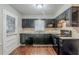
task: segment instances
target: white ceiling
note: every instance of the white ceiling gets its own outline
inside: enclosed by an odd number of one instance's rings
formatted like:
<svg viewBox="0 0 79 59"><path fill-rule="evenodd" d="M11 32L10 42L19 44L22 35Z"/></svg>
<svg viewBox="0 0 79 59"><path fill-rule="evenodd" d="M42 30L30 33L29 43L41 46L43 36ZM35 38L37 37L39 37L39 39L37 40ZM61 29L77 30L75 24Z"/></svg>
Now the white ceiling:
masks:
<svg viewBox="0 0 79 59"><path fill-rule="evenodd" d="M41 15L42 13L48 15L54 15L59 9L60 8L64 5L62 4L45 4L43 8L39 9L34 6L34 4L11 4L12 8L13 7L21 13L21 14L26 15Z"/></svg>

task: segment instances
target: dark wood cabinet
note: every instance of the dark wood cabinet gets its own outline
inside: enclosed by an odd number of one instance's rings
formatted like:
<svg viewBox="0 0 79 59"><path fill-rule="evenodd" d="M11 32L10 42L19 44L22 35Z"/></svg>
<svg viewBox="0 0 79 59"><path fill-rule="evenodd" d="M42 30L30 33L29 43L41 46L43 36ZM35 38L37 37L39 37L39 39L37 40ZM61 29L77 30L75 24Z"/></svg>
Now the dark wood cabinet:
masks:
<svg viewBox="0 0 79 59"><path fill-rule="evenodd" d="M34 21L37 19L22 19L22 28L33 28L34 26Z"/></svg>
<svg viewBox="0 0 79 59"><path fill-rule="evenodd" d="M63 55L78 55L78 49L77 45L79 40L73 39L64 39L66 40L62 39L62 44L61 51Z"/></svg>
<svg viewBox="0 0 79 59"><path fill-rule="evenodd" d="M27 34L21 33L20 36L20 43L23 44L28 44L26 43L31 44L53 44L53 46L58 46L59 45L60 47L60 42L61 44L60 39L58 36L50 34Z"/></svg>
<svg viewBox="0 0 79 59"><path fill-rule="evenodd" d="M57 40L54 38L53 38L52 34L26 34L22 33L21 35L20 33L20 43L23 44L51 44L56 45L55 41Z"/></svg>
<svg viewBox="0 0 79 59"><path fill-rule="evenodd" d="M78 27L79 25L79 7L72 7L72 27Z"/></svg>
<svg viewBox="0 0 79 59"><path fill-rule="evenodd" d="M69 25L72 27L79 27L79 7L75 6L73 6L71 7L65 11L56 18L58 20L65 19L63 20L69 21Z"/></svg>
<svg viewBox="0 0 79 59"><path fill-rule="evenodd" d="M34 28L34 21L39 19L22 19L22 28ZM48 27L49 29L49 25L52 24L52 27L50 27L50 28L54 27L57 27L57 24L56 19L41 19L45 21L45 26L47 29Z"/></svg>

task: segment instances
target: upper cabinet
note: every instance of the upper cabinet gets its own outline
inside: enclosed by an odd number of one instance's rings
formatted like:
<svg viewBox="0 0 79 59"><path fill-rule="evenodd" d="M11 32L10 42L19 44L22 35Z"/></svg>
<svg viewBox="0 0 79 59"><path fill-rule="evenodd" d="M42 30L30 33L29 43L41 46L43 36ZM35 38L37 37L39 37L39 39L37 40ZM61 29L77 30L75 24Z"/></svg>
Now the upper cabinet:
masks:
<svg viewBox="0 0 79 59"><path fill-rule="evenodd" d="M57 17L55 18L57 19L43 19L41 20L45 20L45 27L48 28L53 28L57 27L57 25L60 20L65 20L66 22L66 26L69 27L79 27L79 7L77 6L73 6L71 7L65 11ZM34 28L34 21L38 19L22 19L22 28Z"/></svg>
<svg viewBox="0 0 79 59"><path fill-rule="evenodd" d="M34 21L39 19L22 19L22 28L34 28L35 24L34 26ZM56 27L57 21L56 23L56 19L41 19L45 21L45 27L47 28L51 28Z"/></svg>
<svg viewBox="0 0 79 59"><path fill-rule="evenodd" d="M63 19L69 22L69 24L68 22L69 26L74 27L78 27L79 25L79 7L77 6L72 6L72 7L68 9L58 16L56 19L59 20Z"/></svg>
<svg viewBox="0 0 79 59"><path fill-rule="evenodd" d="M79 7L74 6L73 8L72 6L72 26L74 27L78 27L79 25Z"/></svg>
<svg viewBox="0 0 79 59"><path fill-rule="evenodd" d="M37 19L22 19L22 28L33 28L34 26L34 21Z"/></svg>

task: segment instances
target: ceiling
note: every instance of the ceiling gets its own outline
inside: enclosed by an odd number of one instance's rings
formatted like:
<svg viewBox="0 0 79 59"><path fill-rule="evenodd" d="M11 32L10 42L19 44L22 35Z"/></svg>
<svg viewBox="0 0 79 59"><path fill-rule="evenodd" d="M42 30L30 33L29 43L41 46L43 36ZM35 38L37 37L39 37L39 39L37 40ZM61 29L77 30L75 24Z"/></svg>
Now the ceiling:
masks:
<svg viewBox="0 0 79 59"><path fill-rule="evenodd" d="M10 5L22 14L25 15L42 15L40 14L52 15L56 13L59 9L60 8L64 5L62 4L44 4L44 7L40 9L36 8L34 4L12 4Z"/></svg>

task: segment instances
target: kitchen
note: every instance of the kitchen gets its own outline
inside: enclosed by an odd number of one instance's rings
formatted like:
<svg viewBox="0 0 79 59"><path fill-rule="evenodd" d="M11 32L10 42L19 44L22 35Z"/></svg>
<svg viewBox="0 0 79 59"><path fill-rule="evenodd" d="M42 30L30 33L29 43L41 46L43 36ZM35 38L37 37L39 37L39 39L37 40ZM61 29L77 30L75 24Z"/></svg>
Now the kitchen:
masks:
<svg viewBox="0 0 79 59"><path fill-rule="evenodd" d="M52 46L50 43L49 44L47 39L47 43L45 42L46 41L45 37L51 36L50 35L50 33L53 37L55 35L59 37L60 41L60 45L62 45L57 49L60 49L62 47L63 54L78 54L78 49L79 49L78 45L79 39L78 41L79 37L79 33L77 32L78 30L76 32L75 28L79 28L77 27L79 26L77 22L79 21L77 20L74 21L70 19L74 17L75 17L74 14L74 12L76 12L78 7L73 6L73 7L70 8L65 11L61 14L55 19L43 19L41 20L45 21L45 28L41 31L42 30L36 31L35 32L35 27L33 25L35 24L31 23L34 21L30 21L27 20L29 19L24 19L22 19L22 27L23 28L21 34L21 39L26 38L26 41L28 36L29 38L29 36L33 38L34 36L34 38L37 37L36 39L37 39L36 44L34 44L35 40L33 40L33 44L32 42L33 46L42 46L40 45L45 46ZM40 37L44 37L44 40L43 39L41 44L40 42L41 42L40 38L39 40ZM57 45L55 41L53 41L53 46L56 46ZM32 24L32 26L27 24L26 26L26 23L23 23L24 22L26 22L30 24ZM35 21L36 20L38 19L30 19L29 20L33 20ZM36 27L41 28L39 26ZM22 40L21 43L23 43ZM58 55L60 53L59 51ZM75 24L73 23L76 22ZM38 40L39 42L37 43ZM47 44L43 44L45 43ZM71 46L71 50L70 48Z"/></svg>
<svg viewBox="0 0 79 59"><path fill-rule="evenodd" d="M9 35L5 36L3 34L3 54L8 54L15 55L22 54L26 55L26 54L28 55L29 53L34 55L34 54L39 55L46 55L47 50L48 50L49 54L47 52L47 55L54 55L54 54L57 55L78 55L79 53L79 48L78 44L79 40L79 29L78 31L79 25L79 16L78 18L79 11L79 7L78 7L79 5L73 5L69 4L71 5L63 4L51 4L45 5L41 4L37 4L33 6L32 4L28 5L30 4L25 5L25 4L20 5L22 4L11 4L13 5L9 5L13 8L17 10L21 13L20 18L16 23L19 23L15 25L19 25L17 27L13 27L13 28L17 28L16 34L15 32L13 35ZM3 30L5 34L6 29L5 28L6 24L6 22L4 26L3 24L5 30L4 30ZM45 49L46 51L44 51L44 49L45 47L47 49ZM45 7L46 5L47 6L46 8L48 9L45 9ZM15 41L11 41L14 39L15 39ZM16 42L16 44L14 47L15 42ZM11 29L10 29L11 31L13 30ZM7 40L5 39L6 37L7 39ZM10 43L7 42L10 41ZM15 46L17 45L18 43L18 46ZM34 49L34 50L32 49L33 47ZM13 46L11 46L12 44ZM7 51L6 49L7 47ZM55 13L56 12L58 13ZM8 43L5 43L6 42ZM32 52L34 53L31 53Z"/></svg>

